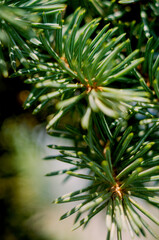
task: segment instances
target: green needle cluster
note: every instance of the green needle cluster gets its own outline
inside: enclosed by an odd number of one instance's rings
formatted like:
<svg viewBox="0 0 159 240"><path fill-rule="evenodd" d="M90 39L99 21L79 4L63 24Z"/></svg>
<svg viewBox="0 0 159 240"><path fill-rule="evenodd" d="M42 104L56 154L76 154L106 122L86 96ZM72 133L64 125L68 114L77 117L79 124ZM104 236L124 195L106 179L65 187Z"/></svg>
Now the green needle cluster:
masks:
<svg viewBox="0 0 159 240"><path fill-rule="evenodd" d="M79 134L79 138L83 138L86 143L85 146L83 143L83 151L80 146L70 147L51 145L49 147L60 151L58 156L55 157L60 161L73 165L73 168L52 172L49 173L45 176L53 176L63 174L87 180L89 182L87 187L57 198L54 202L58 204L79 201L81 202L63 215L60 219L64 219L75 213L77 214L73 230L83 225L85 227L92 217L104 209L106 210L106 227L108 231L106 239L114 239L114 234L117 234L119 240L122 238L122 231L127 225L130 230L131 237L134 237L134 234L146 236L146 229L157 239L157 235L151 231L151 227L149 225L140 215L141 212L159 226L159 221L148 211L138 203L138 198L143 199L157 207L159 203L158 190L159 192L159 187L155 184L159 179L159 156L157 152L158 148L157 147L158 143L152 140L150 135L158 129L158 125L154 124L150 131L141 137L140 136L136 137L133 126L125 127L120 123L116 124L116 127L110 128L107 129L106 122L103 129L103 134L107 140L108 135L107 130L111 133L111 137L105 144L104 139L97 140L97 133L92 130L92 147L89 143L88 137ZM49 156L44 159L47 160L52 160L56 158L53 156ZM100 124L100 119L104 118L104 114L95 120ZM80 218L86 210L88 214L84 218ZM87 170L87 174L82 173L84 169ZM118 127L118 133L115 131ZM153 155L149 154L153 151Z"/></svg>
<svg viewBox="0 0 159 240"><path fill-rule="evenodd" d="M0 58L1 56L0 68L1 72L4 77L8 77L8 67L4 57L3 51L3 47L6 46L8 47L8 52L10 59L10 63L13 70L16 71L17 67L17 62L16 64L17 59L26 69L30 67L26 58L30 58L36 61L39 61L39 57L36 51L37 46L41 45L39 38L36 30L41 29L39 30L52 29L57 29L61 27L56 23L48 23L45 21L46 15L53 14L65 8L64 0L62 1L46 1L42 0L38 1L33 0L27 1L17 1L19 0L13 1L0 1Z"/></svg>
<svg viewBox="0 0 159 240"><path fill-rule="evenodd" d="M143 57L134 59L138 54L140 50L129 51L130 47L130 39L124 40L125 36L125 33L113 38L113 35L118 31L118 27L110 28L108 23L90 42L90 38L99 25L99 19L94 19L90 22L82 27L82 32L79 27L85 12L83 9L78 8L72 18L68 25L63 27L65 31L57 30L56 37L55 52L52 47L48 37L44 34L40 34L40 39L48 53L53 57L57 64L46 63L46 67L43 69L48 72L45 77L33 78L27 79L25 83L34 83L35 87L25 103L25 107L29 107L34 102L31 100L39 98L41 102L34 111L35 114L44 107L49 101L60 96L63 96L61 101L56 104L58 111L50 121L47 126L48 129L52 127L62 116L71 109L85 100L85 104L81 121L83 128L88 129L92 112L97 112L101 111L106 115L113 118L117 118L121 116L126 119L127 115L127 110L132 107L132 102L149 102L149 93L140 88L140 83L136 77L134 69L145 60ZM113 88L116 82L121 82L125 83L125 89ZM134 82L134 87L129 89L129 82ZM38 63L39 68L44 64ZM59 26L62 20L59 20ZM60 15L57 19L61 19Z"/></svg>

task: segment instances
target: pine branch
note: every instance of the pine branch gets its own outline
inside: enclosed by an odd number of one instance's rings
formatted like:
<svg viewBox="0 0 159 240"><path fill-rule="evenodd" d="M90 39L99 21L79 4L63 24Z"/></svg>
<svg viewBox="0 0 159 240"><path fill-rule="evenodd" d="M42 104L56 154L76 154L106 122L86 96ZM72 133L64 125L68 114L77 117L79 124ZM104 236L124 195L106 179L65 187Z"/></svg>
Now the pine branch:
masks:
<svg viewBox="0 0 159 240"><path fill-rule="evenodd" d="M36 82L35 87L37 90L38 95L34 94L33 98L37 99L41 93L41 89L46 89L47 93L46 95L42 95L39 99L42 103L37 108L41 110L44 105L58 96L62 95L62 101L57 102L56 107L59 111L55 116L48 124L48 129L52 127L64 114L81 102L85 101L88 105L83 110L82 124L83 128L88 128L92 112L97 112L101 111L108 116L114 118L122 117L126 119L128 110L132 108L131 105L134 102L148 102L149 93L144 92L140 87L140 82L135 78L134 71L135 67L142 63L145 59L141 58L133 60L138 53L138 50L133 51L123 59L121 54L127 55L121 51L130 45L129 40L118 43L124 38L125 34L119 36L111 39L112 35L117 31L117 28L108 30L108 25L101 30L90 42L90 38L93 33L99 24L99 20L95 19L88 24L84 25L81 29L79 27L84 11L80 9L77 9L70 23L66 28L64 35L57 35L56 44L57 53L54 51L49 40L45 35L41 35L40 39L48 53L53 57L57 64L57 68L53 69L46 68L47 74L51 77L42 78L44 77L35 78L26 80L27 83L32 83ZM120 82L125 83L125 89L117 89L106 86L111 86L113 82ZM135 82L134 89L127 89L127 84L133 80ZM25 103L25 107L29 107L32 103L30 96ZM56 73L61 71L61 75L56 80ZM57 55L59 51L61 56ZM118 93L118 99L115 97ZM57 87L59 91L55 91ZM49 68L50 63L47 64Z"/></svg>
<svg viewBox="0 0 159 240"><path fill-rule="evenodd" d="M0 73L5 78L21 78L27 84L31 85L32 89L24 105L25 109L32 107L34 114L41 114L45 111L48 120L47 129L51 136L67 139L71 139L74 145L70 146L49 145L48 147L60 151L57 155L46 156L45 161L57 160L69 165L65 169L51 172L46 174L47 177L63 174L69 177L74 177L87 180L88 186L57 198L54 202L58 204L79 201L81 202L61 216L61 220L67 218L76 212L74 230L81 226L86 227L89 222L95 215L104 210L106 214L107 240L115 239L115 233L118 240L122 239L124 229L127 228L132 239L134 235L146 237L147 230L155 239L159 238L151 229L150 225L143 219L141 213L153 222L159 226L159 220L137 201L143 201L158 208L159 200L159 155L158 151L159 113L159 59L158 23L159 7L158 0L151 1L127 0L113 1L93 0L72 1L56 0L46 1L42 0L38 1L33 0L27 1L5 0L0 2Z"/></svg>
<svg viewBox="0 0 159 240"><path fill-rule="evenodd" d="M71 155L66 152L64 147L59 146L64 151L60 151L61 156L56 159L68 159L69 163L74 165L77 160L78 164L78 169L66 170L47 175L50 176L65 172L69 175L80 178L83 178L91 181L88 187L60 197L53 202L60 203L82 200L84 201L62 216L61 219L64 219L75 213L79 213L81 214L86 211L90 211L86 217L78 221L73 228L74 229L86 224L90 219L100 211L104 209L107 209L106 225L108 229L107 239L111 231L113 231L113 222L117 227L117 231L123 232L122 231L124 223L126 220L133 232L138 236L143 235L144 231L150 227L145 227L145 223L141 221L140 213L135 210L138 209L149 218L158 225L159 224L158 220L136 202L133 197L141 198L154 205L157 207L159 201L157 196L159 188L155 186L155 182L158 178L153 178L154 174L158 174L159 168L155 161L153 163L148 153L154 150L154 159L158 160L158 156L155 157L155 148L157 151L157 142L151 143L151 137L149 132L144 140L147 140L147 145L143 143L143 137L139 137L133 141L132 137L130 143L129 136L133 136L131 132L134 130L126 127L123 135L123 129L121 129L119 133L121 136L117 142L112 144L106 143L106 146L99 144L99 149L95 150L96 142L93 141L94 147L93 153L89 144L87 148L87 151L81 152L78 147L72 148ZM83 167L91 170L86 175L75 172L83 169ZM155 124L151 132L152 133L158 129L158 125ZM154 182L154 184L149 187L149 181ZM70 156L77 159L76 161L72 159L69 160ZM97 134L96 138L101 142ZM149 167L149 162L151 162L151 167ZM117 150L117 154L113 150ZM118 165L120 161L122 164ZM136 135L134 131L134 137ZM93 161L94 158L97 161Z"/></svg>

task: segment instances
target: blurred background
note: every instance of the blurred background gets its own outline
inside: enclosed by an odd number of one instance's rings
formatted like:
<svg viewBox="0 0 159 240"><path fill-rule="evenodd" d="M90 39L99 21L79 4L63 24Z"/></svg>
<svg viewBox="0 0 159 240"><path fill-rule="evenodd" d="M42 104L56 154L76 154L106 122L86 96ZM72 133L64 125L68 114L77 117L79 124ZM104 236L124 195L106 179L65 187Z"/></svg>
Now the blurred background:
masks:
<svg viewBox="0 0 159 240"><path fill-rule="evenodd" d="M42 122L43 119L32 116L31 111L23 111L23 104L29 92L28 86L24 85L20 79L6 79L0 78L0 151L1 152L0 163L0 240L7 240L88 240L89 238L92 240L104 240L106 235L105 220L105 212L103 212L92 219L84 231L81 228L75 231L71 231L73 223L74 216L62 221L59 221L60 216L73 207L76 204L53 205L52 201L56 198L66 193L79 189L87 184L84 180L79 180L72 178L64 183L64 176L50 177L44 175L49 172L65 168L65 164L55 160L51 161L44 161L43 158L48 155L58 154L46 146L49 144L65 144L70 145L72 141L60 139L46 135L45 126ZM155 208L149 207L149 211L153 212L156 216ZM126 233L123 240L129 240L130 238ZM153 239L148 234L147 239ZM155 229L156 225L151 227ZM137 239L143 239L142 237Z"/></svg>
<svg viewBox="0 0 159 240"><path fill-rule="evenodd" d="M64 176L52 177L46 177L45 174L49 172L65 168L64 164L55 160L51 161L44 161L43 158L48 155L56 155L57 152L48 148L47 144L72 144L71 140L65 140L53 137L47 135L45 129L45 124L41 123L44 119L34 117L30 111L24 111L23 104L29 92L28 86L24 85L21 79L5 79L1 77L0 80L0 151L1 153L0 162L0 240L65 240L74 239L79 240L84 239L88 239L88 234L92 239L99 238L99 231L101 235L101 239L105 238L105 223L102 218L98 218L98 226L96 220L84 231L79 230L72 232L71 230L73 223L74 216L69 219L60 222L59 217L75 205L74 204L58 205L58 206L51 204L54 199L64 194L78 189L86 184L83 180L72 179L64 183ZM96 234L93 230L95 228Z"/></svg>

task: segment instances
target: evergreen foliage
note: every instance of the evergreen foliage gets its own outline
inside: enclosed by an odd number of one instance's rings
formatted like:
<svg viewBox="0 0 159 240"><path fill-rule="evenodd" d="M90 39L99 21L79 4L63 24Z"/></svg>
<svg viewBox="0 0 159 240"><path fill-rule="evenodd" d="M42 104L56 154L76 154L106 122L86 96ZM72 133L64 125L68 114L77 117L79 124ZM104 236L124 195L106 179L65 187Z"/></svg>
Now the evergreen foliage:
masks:
<svg viewBox="0 0 159 240"><path fill-rule="evenodd" d="M112 1L82 0L74 1L54 0L6 1L0 1L0 69L2 77L19 78L23 79L25 83L31 85L32 89L23 107L33 109L33 114L40 114L46 116L48 134L53 136L72 139L74 143L73 147L50 145L50 148L59 150L59 154L55 156L48 156L44 160L58 160L66 163L72 167L62 170L48 173L47 176L53 176L63 174L69 177L75 177L88 180L89 184L84 188L57 198L54 202L59 204L75 201L81 201L76 206L63 215L60 219L64 219L77 212L73 229L87 225L91 218L102 210L106 210L106 218L107 240L113 240L116 233L118 240L122 239L123 229L128 225L130 237L146 235L146 230L150 232L155 239L159 238L153 231L141 214L141 213L159 226L159 220L137 201L143 200L157 208L159 203L159 150L158 146L159 126L159 51L158 28L159 6L158 0L151 1L127 0ZM82 214L87 211L87 215L83 218Z"/></svg>

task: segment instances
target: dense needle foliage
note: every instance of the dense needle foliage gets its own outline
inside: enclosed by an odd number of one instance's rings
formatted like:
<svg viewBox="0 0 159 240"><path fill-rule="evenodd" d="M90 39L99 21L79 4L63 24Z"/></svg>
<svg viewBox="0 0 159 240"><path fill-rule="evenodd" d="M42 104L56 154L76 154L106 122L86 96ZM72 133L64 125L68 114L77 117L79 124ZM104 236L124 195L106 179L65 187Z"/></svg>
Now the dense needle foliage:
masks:
<svg viewBox="0 0 159 240"><path fill-rule="evenodd" d="M2 78L20 78L27 84L31 84L31 90L24 104L24 108L33 108L33 114L38 114L46 118L48 134L58 137L72 139L74 146L64 146L52 145L48 147L59 150L58 156L48 156L44 160L57 160L68 163L68 169L48 173L47 176L64 174L68 177L82 178L88 181L88 185L84 188L60 197L53 203L63 203L81 201L76 206L63 215L60 219L64 219L77 212L73 229L83 226L85 227L92 217L102 210L106 211L106 218L107 240L113 240L116 233L118 240L122 239L124 228L128 226L130 237L145 235L148 230L157 239L157 235L153 232L142 214L158 225L159 220L141 205L141 199L158 208L159 200L159 150L158 146L159 126L159 106L158 102L159 94L159 43L158 34L159 0L148 1L132 0L107 1L87 0L68 1L60 0L41 0L17 1L5 0L0 2L0 72ZM87 211L87 216L81 215Z"/></svg>

